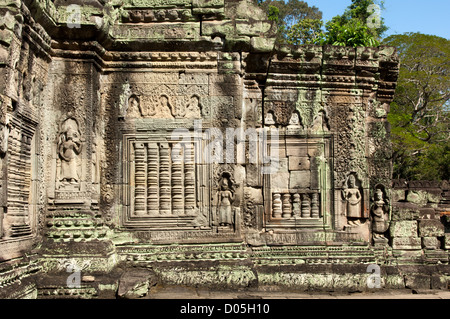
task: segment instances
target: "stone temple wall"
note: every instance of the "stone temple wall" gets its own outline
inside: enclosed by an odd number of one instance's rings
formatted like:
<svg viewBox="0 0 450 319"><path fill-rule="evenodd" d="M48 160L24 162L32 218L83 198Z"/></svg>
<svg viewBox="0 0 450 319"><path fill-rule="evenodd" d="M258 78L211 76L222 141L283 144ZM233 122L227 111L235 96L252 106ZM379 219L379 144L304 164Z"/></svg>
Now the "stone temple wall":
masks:
<svg viewBox="0 0 450 319"><path fill-rule="evenodd" d="M389 47L361 48L306 46L274 49L275 27L251 0L92 0L86 1L0 0L0 130L0 297L5 298L107 298L144 296L152 285L188 285L221 288L367 290L372 268L379 269L379 288L425 287L446 289L449 282L447 227L440 218L426 220L402 202L400 191L393 189L388 114L395 90L399 63L395 50ZM435 206L436 217L447 209Z"/></svg>

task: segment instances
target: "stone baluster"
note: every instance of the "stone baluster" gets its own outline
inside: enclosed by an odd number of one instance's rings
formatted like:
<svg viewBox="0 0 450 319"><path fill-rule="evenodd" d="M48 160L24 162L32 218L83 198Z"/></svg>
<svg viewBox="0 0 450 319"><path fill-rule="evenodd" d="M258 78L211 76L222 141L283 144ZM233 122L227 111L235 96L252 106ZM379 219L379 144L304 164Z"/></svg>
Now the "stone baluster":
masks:
<svg viewBox="0 0 450 319"><path fill-rule="evenodd" d="M190 145L191 149L184 149L184 174L185 178L184 182L185 190L184 189L185 195L185 208L186 214L188 210L193 211L196 207L196 202L195 179L195 172L194 151L192 145Z"/></svg>
<svg viewBox="0 0 450 319"><path fill-rule="evenodd" d="M161 143L160 148L159 159L160 157L159 176L160 207L160 213L163 215L167 215L171 213L171 170L170 155L170 151L168 143Z"/></svg>
<svg viewBox="0 0 450 319"><path fill-rule="evenodd" d="M282 206L281 195L278 193L274 193L273 196L272 210L273 218L281 218L282 216Z"/></svg>
<svg viewBox="0 0 450 319"><path fill-rule="evenodd" d="M171 177L172 197L172 214L176 215L180 215L184 214L184 183L183 179L184 167L182 159L183 153L184 148L179 148L181 154L177 154L176 158L172 157L172 173Z"/></svg>
<svg viewBox="0 0 450 319"><path fill-rule="evenodd" d="M293 195L293 207L292 216L296 218L299 218L301 215L301 205L300 194L296 193L294 194Z"/></svg>
<svg viewBox="0 0 450 319"><path fill-rule="evenodd" d="M135 145L135 205L134 214L140 216L146 214L146 152L144 143L138 142Z"/></svg>
<svg viewBox="0 0 450 319"><path fill-rule="evenodd" d="M282 218L290 218L292 214L291 197L292 196L288 193L282 195Z"/></svg>
<svg viewBox="0 0 450 319"><path fill-rule="evenodd" d="M304 218L309 218L311 215L311 211L309 194L304 193L306 194L301 194L302 199L301 200L301 217Z"/></svg>
<svg viewBox="0 0 450 319"><path fill-rule="evenodd" d="M311 205L311 217L314 218L319 218L319 195L318 193L314 193L312 194Z"/></svg>
<svg viewBox="0 0 450 319"><path fill-rule="evenodd" d="M159 151L157 143L149 143L147 150L147 161L148 165L147 176L147 214L155 215L159 214L159 189L158 185L159 175Z"/></svg>

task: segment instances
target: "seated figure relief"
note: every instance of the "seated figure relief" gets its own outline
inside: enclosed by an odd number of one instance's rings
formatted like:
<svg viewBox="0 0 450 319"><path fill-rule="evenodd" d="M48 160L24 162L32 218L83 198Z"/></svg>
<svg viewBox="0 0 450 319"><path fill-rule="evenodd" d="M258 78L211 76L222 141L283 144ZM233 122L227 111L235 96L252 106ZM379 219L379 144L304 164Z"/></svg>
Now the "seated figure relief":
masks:
<svg viewBox="0 0 450 319"><path fill-rule="evenodd" d="M127 116L130 117L135 117L133 118L141 117L143 112L142 113L140 102L137 96L133 95L129 98L128 103Z"/></svg>
<svg viewBox="0 0 450 319"><path fill-rule="evenodd" d="M135 94L130 97L128 102L127 117L130 118L188 118L201 118L201 104L200 97L194 94L190 96L170 96L164 93L158 96L156 95L143 95L140 100Z"/></svg>

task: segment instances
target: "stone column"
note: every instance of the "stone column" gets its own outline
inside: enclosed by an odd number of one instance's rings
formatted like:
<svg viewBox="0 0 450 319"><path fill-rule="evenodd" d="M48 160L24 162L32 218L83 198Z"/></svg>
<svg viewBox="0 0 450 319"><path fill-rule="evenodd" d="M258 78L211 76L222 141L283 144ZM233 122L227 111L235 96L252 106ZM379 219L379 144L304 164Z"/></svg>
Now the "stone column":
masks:
<svg viewBox="0 0 450 319"><path fill-rule="evenodd" d="M146 214L146 168L146 152L144 143L137 142L135 145L135 207L134 211L135 215L141 216Z"/></svg>

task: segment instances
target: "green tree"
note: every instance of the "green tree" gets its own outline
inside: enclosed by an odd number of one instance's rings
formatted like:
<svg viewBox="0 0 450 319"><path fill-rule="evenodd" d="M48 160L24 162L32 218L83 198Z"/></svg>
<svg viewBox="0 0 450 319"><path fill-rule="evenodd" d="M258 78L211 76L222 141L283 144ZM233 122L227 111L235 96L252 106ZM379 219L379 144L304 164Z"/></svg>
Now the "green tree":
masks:
<svg viewBox="0 0 450 319"><path fill-rule="evenodd" d="M328 44L342 46L349 46L356 47L360 46L373 47L378 46L380 43L372 33L371 29L367 25L363 23L360 20L356 19L348 22L344 24L334 23L327 23L326 27L327 31L319 41L315 42L321 44Z"/></svg>
<svg viewBox="0 0 450 319"><path fill-rule="evenodd" d="M282 44L286 43L295 45L310 44L328 44L346 46L378 46L382 35L387 29L378 9L382 9L382 3L376 4L374 0L352 0L351 4L342 15L338 15L324 25L322 18L322 14L317 7L310 7L305 1L291 0L286 1L278 0L261 0L260 5L268 13L269 19L277 22L278 30L278 43Z"/></svg>
<svg viewBox="0 0 450 319"><path fill-rule="evenodd" d="M293 0L260 0L259 5L267 12L269 12L270 7L276 7L279 12L279 26L285 26L287 29L301 20L306 19L322 19L322 12L318 8L313 6L311 8L305 1Z"/></svg>
<svg viewBox="0 0 450 319"><path fill-rule="evenodd" d="M352 0L352 2L343 14L332 18L332 20L327 23L327 30L334 25L342 26L355 24L367 27L367 32L377 40L380 40L388 28L385 24L380 11L384 8L382 0L381 2L371 0Z"/></svg>
<svg viewBox="0 0 450 319"><path fill-rule="evenodd" d="M285 1L281 0L258 0L259 4L268 14L269 19L277 23L278 31L278 43L295 42L301 44L306 43L320 34L322 26L316 28L318 21L321 23L322 13L318 8L314 6L310 7L305 1L293 0L289 0ZM310 26L315 30L312 32L308 31L304 31L310 21L314 21ZM303 41L303 36L305 36L305 41Z"/></svg>
<svg viewBox="0 0 450 319"><path fill-rule="evenodd" d="M289 28L286 34L286 43L295 45L310 44L315 44L319 42L323 37L323 33L322 29L323 25L323 21L319 19L303 19L298 22Z"/></svg>
<svg viewBox="0 0 450 319"><path fill-rule="evenodd" d="M388 29L385 24L380 12L384 3L377 4L374 0L352 0L352 2L343 14L334 17L325 24L326 31L321 39L315 43L355 47L360 46L369 46L371 47L379 45L382 34Z"/></svg>
<svg viewBox="0 0 450 319"><path fill-rule="evenodd" d="M395 95L388 118L392 127L391 132L394 155L394 177L413 180L424 179L432 179L437 180L450 178L450 75L450 41L444 38L416 33L408 33L401 35L394 35L384 39L383 44L396 47L401 61L398 83Z"/></svg>

